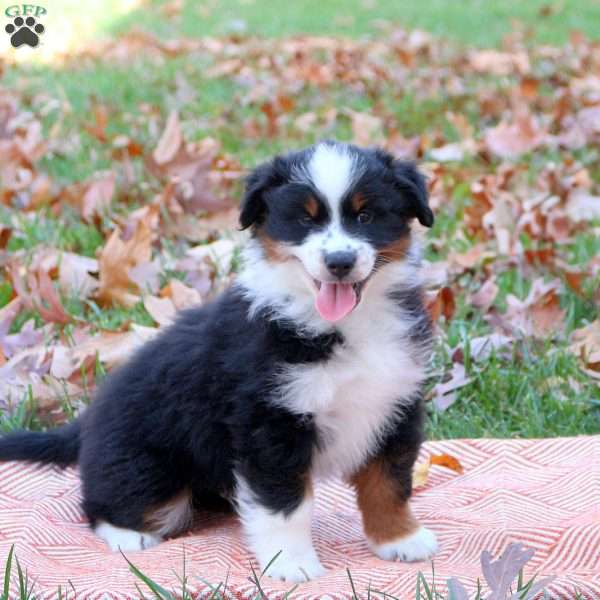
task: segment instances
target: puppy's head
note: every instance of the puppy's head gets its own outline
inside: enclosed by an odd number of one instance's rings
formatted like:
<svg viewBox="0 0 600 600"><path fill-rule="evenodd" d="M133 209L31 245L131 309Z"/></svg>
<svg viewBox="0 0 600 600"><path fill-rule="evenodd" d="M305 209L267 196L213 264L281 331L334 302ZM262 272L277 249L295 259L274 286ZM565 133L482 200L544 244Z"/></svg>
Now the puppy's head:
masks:
<svg viewBox="0 0 600 600"><path fill-rule="evenodd" d="M363 289L382 263L405 259L410 237L410 223L415 219L428 228L433 224L433 215L428 205L425 181L413 164L396 160L385 151L359 148L348 144L324 142L303 151L276 158L254 170L247 179L246 193L241 207L240 222L242 228L252 227L254 237L263 246L265 261L301 263L319 314L327 321L338 321L354 309L360 301Z"/></svg>

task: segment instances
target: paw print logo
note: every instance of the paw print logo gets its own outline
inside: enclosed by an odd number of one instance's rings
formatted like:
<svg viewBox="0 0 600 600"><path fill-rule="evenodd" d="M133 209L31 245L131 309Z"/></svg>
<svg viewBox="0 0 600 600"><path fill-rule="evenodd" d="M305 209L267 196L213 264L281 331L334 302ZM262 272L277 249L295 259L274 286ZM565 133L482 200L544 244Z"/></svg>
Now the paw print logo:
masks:
<svg viewBox="0 0 600 600"><path fill-rule="evenodd" d="M39 36L44 33L45 29L41 23L36 23L35 18L30 16L25 19L19 16L14 19L12 24L6 25L5 30L7 34L11 35L10 41L13 47L17 48L25 44L31 47L37 47L40 40Z"/></svg>

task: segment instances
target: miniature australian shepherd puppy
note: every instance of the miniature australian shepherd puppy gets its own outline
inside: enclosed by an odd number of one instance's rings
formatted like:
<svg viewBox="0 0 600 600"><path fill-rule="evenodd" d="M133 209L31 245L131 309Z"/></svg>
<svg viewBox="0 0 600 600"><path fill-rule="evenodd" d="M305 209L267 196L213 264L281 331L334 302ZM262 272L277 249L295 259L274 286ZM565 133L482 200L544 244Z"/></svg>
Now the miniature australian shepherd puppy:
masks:
<svg viewBox="0 0 600 600"><path fill-rule="evenodd" d="M190 526L194 507L209 506L221 498L239 513L250 548L263 568L278 554L266 575L294 582L325 573L310 538L314 478L342 476L355 488L370 548L382 559L415 561L429 558L438 548L434 534L419 524L409 509L412 471L422 439L423 389L432 327L423 306L419 275L420 253L410 227L415 219L428 228L433 222L424 179L411 163L398 161L384 151L325 141L305 150L274 158L251 172L241 207L240 226L251 230L243 268L234 285L210 304L182 312L178 319L105 380L88 410L76 422L46 433L17 432L0 439L0 460L30 460L64 465L78 463L82 478L83 508L96 533L113 549L128 551L151 547Z"/></svg>

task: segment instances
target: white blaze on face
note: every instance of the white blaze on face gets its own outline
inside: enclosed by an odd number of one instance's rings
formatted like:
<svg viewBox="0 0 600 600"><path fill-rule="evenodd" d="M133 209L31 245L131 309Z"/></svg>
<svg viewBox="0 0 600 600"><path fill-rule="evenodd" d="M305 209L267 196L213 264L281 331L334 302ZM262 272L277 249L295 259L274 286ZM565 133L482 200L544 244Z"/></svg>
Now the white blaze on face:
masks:
<svg viewBox="0 0 600 600"><path fill-rule="evenodd" d="M316 149L304 172L327 203L330 221L327 227L309 235L301 245L292 247L291 252L301 260L310 276L321 283L316 300L316 308L323 318L329 321L336 321L347 315L355 306L357 299L351 283L363 281L370 274L376 260L376 251L368 242L352 236L342 227L342 200L353 183L361 174L361 169L355 158L344 147L328 144L320 144ZM356 255L356 264L346 278L347 283L339 283L326 267L324 257L335 252L351 252Z"/></svg>
<svg viewBox="0 0 600 600"><path fill-rule="evenodd" d="M320 144L316 149L310 160L307 169L310 178L314 186L318 189L328 202L332 212L333 221L339 222L339 210L342 198L357 175L355 159L347 152L346 148L328 144Z"/></svg>

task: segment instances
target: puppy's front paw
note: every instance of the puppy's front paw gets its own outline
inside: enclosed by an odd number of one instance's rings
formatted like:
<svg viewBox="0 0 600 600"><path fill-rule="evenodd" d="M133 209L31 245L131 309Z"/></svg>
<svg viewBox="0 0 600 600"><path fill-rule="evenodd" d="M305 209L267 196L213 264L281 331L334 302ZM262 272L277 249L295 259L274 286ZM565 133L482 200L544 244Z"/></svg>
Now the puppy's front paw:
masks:
<svg viewBox="0 0 600 600"><path fill-rule="evenodd" d="M305 582L319 577L326 573L315 552L310 552L299 556L287 554L284 552L279 555L272 563L264 574L274 579L297 583ZM262 565L263 569L267 565Z"/></svg>
<svg viewBox="0 0 600 600"><path fill-rule="evenodd" d="M389 542L378 544L371 543L371 547L377 556L384 560L399 560L409 562L425 560L429 559L437 552L438 546L435 534L424 527L421 527L413 533L401 538Z"/></svg>

